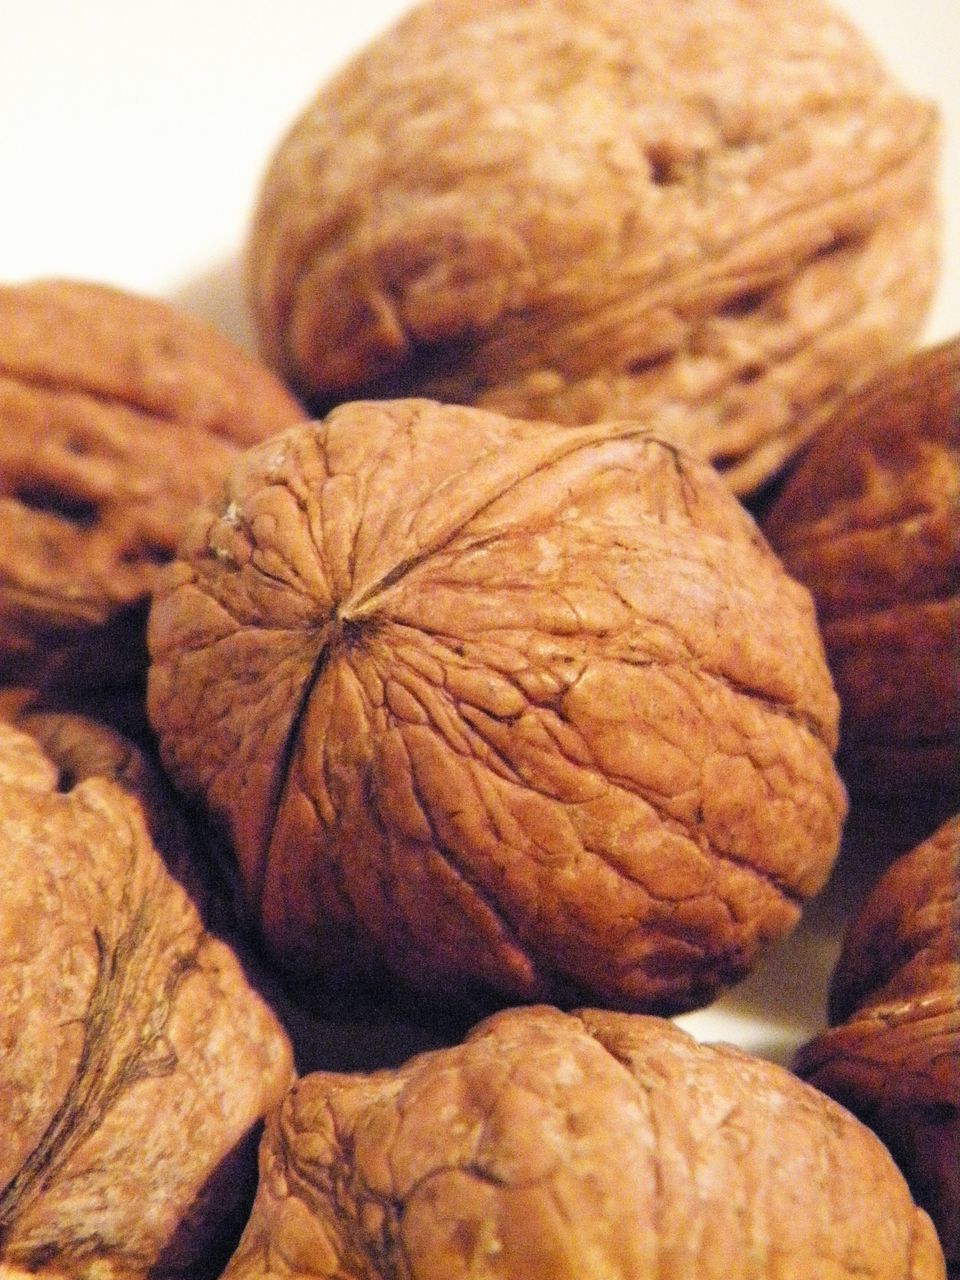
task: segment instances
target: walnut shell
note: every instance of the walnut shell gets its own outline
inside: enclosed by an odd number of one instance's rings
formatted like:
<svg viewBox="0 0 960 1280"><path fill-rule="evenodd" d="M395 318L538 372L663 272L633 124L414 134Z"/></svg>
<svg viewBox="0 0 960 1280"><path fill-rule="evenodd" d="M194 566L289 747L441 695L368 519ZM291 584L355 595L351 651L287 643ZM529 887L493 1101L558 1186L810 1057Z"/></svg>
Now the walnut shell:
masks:
<svg viewBox="0 0 960 1280"><path fill-rule="evenodd" d="M242 911L232 863L206 824L195 813L187 811L156 760L141 744L91 715L31 706L10 721L33 738L57 770L58 791L67 792L88 778L108 779L135 800L142 811L152 843L170 873L186 891L208 929L234 944Z"/></svg>
<svg viewBox="0 0 960 1280"><path fill-rule="evenodd" d="M221 508L201 512L157 587L150 616L148 706L166 766L181 788L202 798L230 833L251 908L284 970L312 984L393 973L425 993L514 1002L536 999L671 1011L704 1002L750 967L761 947L796 924L802 903L822 886L836 853L846 798L833 766L837 711L808 593L786 576L754 524L713 470L631 424L577 428L513 421L485 411L413 401L353 403L247 451L232 470Z"/></svg>
<svg viewBox="0 0 960 1280"><path fill-rule="evenodd" d="M912 1204L902 1177L881 1144L853 1117L783 1069L734 1049L703 1045L667 1022L642 1016L585 1010L571 1015L537 1008L504 1012L477 1026L463 1044L414 1058L397 1071L363 1075L316 1074L300 1079L268 1121L260 1155L260 1184L248 1227L223 1280L263 1277L416 1277L420 1280L600 1280L615 1276L638 1280L856 1276L864 1280L932 1280L945 1274L930 1220Z"/></svg>
<svg viewBox="0 0 960 1280"><path fill-rule="evenodd" d="M567 424L636 417L721 467L737 493L753 491L812 433L845 388L864 380L915 337L936 278L939 234L936 200L938 125L935 108L901 92L853 26L820 0L702 0L675 5L652 0L508 0L431 0L369 46L319 92L279 145L264 179L246 250L251 294L264 356L317 407L360 396L417 395Z"/></svg>
<svg viewBox="0 0 960 1280"><path fill-rule="evenodd" d="M92 773L75 785L30 735L0 723L0 1157L0 1268L50 1271L105 1280L213 1275L238 1238L252 1197L259 1126L266 1111L279 1101L292 1079L291 1049L283 1029L248 984L232 951L205 931L191 901L162 864L133 791Z"/></svg>
<svg viewBox="0 0 960 1280"><path fill-rule="evenodd" d="M948 1262L960 1268L960 931L960 816L955 816L915 849L901 856L884 872L848 928L832 981L830 1007L832 1026L802 1048L796 1069L815 1085L841 1101L875 1129L897 1157L917 1196L938 1226Z"/></svg>
<svg viewBox="0 0 960 1280"><path fill-rule="evenodd" d="M200 500L216 492L228 462L239 450L304 417L304 411L270 371L203 322L167 304L86 282L48 281L0 289L0 682L109 684L144 668L143 628L146 600L159 564L171 558L184 519Z"/></svg>
<svg viewBox="0 0 960 1280"><path fill-rule="evenodd" d="M788 568L814 595L830 666L841 702L841 771L853 794L916 802L937 815L937 823L960 806L960 541L957 537L960 486L960 337L911 355L879 375L869 387L847 399L807 452L764 520L764 529Z"/></svg>

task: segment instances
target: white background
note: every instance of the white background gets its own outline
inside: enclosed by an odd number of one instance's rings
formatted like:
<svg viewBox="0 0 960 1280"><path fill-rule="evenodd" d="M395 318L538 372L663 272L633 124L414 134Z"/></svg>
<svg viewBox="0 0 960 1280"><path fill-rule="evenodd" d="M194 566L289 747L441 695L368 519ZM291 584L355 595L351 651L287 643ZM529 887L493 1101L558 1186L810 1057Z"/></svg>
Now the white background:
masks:
<svg viewBox="0 0 960 1280"><path fill-rule="evenodd" d="M404 0L42 0L0 0L0 282L61 275L96 280L177 300L206 316L246 345L252 341L239 281L238 261L263 169L280 136L326 77L351 53L407 7ZM845 0L840 6L858 23L907 87L940 103L944 126L942 185L945 232L943 278L925 334L930 341L960 333L960 0ZM712 1008L683 1021L706 1038L725 1037L782 1061L822 1021L824 988L836 950L840 898L829 894L809 913L804 926L743 985Z"/></svg>

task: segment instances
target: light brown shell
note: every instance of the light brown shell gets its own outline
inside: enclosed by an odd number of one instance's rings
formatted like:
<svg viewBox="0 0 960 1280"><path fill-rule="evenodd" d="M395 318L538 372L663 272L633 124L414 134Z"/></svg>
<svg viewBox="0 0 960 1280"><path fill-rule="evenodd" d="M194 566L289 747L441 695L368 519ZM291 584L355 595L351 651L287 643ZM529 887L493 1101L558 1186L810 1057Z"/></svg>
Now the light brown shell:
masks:
<svg viewBox="0 0 960 1280"><path fill-rule="evenodd" d="M364 1075L314 1074L299 1081L269 1119L260 1154L260 1183L250 1222L223 1280L362 1277L366 1280L659 1280L827 1280L935 1280L945 1275L934 1233L881 1144L849 1114L781 1068L729 1048L702 1045L665 1021L586 1009L573 1015L537 1008L507 1011L476 1027L463 1044L415 1058L396 1071Z"/></svg>
<svg viewBox="0 0 960 1280"><path fill-rule="evenodd" d="M916 335L935 283L938 251L936 110L899 89L851 24L821 0L488 0L429 0L363 51L317 94L280 144L264 177L246 253L254 311L266 359L318 406L363 395L420 395L566 424L635 417L723 468L737 493L753 491L807 439L846 388L866 380Z"/></svg>
<svg viewBox="0 0 960 1280"><path fill-rule="evenodd" d="M939 1229L948 1261L960 1269L960 816L954 816L913 850L901 856L885 871L849 925L833 978L830 996L831 1027L803 1047L795 1065L804 1077L854 1111L880 1134L901 1163L919 1201L927 1208Z"/></svg>
<svg viewBox="0 0 960 1280"><path fill-rule="evenodd" d="M92 753L86 752L88 776L77 782L23 730L0 723L0 1160L0 1270L47 1271L95 1280L212 1276L239 1235L252 1193L258 1124L292 1082L290 1043L278 1022L251 988L233 952L203 929L199 915L153 845L136 787L96 775Z"/></svg>
<svg viewBox="0 0 960 1280"><path fill-rule="evenodd" d="M765 518L764 529L789 571L812 591L841 707L841 771L853 794L920 805L935 815L934 825L960 807L960 373L960 337L917 352L885 370L867 388L847 399L811 446Z"/></svg>
<svg viewBox="0 0 960 1280"><path fill-rule="evenodd" d="M252 910L283 967L309 982L391 973L444 999L587 1001L648 1010L698 1005L750 968L762 946L794 927L804 901L822 886L836 852L846 799L832 763L838 713L808 594L789 578L715 471L631 424L577 428L513 421L482 410L416 401L352 403L248 451L232 470L221 507L200 512L157 587L150 617L148 707L166 765L181 788L202 798L230 834Z"/></svg>
<svg viewBox="0 0 960 1280"><path fill-rule="evenodd" d="M108 684L142 671L145 601L159 565L171 557L185 517L200 500L216 493L229 460L241 449L304 417L304 410L269 370L200 320L166 303L88 282L46 281L0 288L0 683Z"/></svg>

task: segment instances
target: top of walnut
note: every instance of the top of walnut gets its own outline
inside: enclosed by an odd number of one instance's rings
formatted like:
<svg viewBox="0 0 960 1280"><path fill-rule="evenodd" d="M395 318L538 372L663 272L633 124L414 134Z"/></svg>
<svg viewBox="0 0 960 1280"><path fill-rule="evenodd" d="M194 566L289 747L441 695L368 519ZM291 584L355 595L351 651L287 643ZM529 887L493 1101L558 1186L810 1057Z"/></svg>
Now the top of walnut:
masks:
<svg viewBox="0 0 960 1280"><path fill-rule="evenodd" d="M155 593L150 615L148 707L165 762L182 788L201 795L231 833L249 900L277 956L302 976L392 972L450 1000L478 990L500 1001L536 998L673 1009L703 1002L750 967L763 945L793 927L804 901L821 887L835 855L846 800L832 765L838 713L808 593L791 579L715 471L630 423L579 428L515 421L482 410L411 400L351 403L247 451L232 469L220 506L199 511Z"/></svg>
<svg viewBox="0 0 960 1280"><path fill-rule="evenodd" d="M844 387L863 380L916 334L935 280L938 238L936 197L937 111L902 91L850 23L822 0L628 0L430 0L370 45L321 90L283 139L265 176L247 248L252 295L265 357L318 405L362 395L424 395L525 417L575 423L637 416L722 467L739 493L755 489L810 434Z"/></svg>
<svg viewBox="0 0 960 1280"><path fill-rule="evenodd" d="M549 1007L506 1011L477 1026L462 1044L414 1058L395 1071L364 1075L313 1074L297 1082L268 1120L261 1150L261 1178L253 1213L224 1280L362 1277L366 1280L614 1280L853 1280L944 1280L943 1260L929 1219L913 1205L904 1182L883 1145L848 1113L783 1069L728 1047L703 1045L663 1020L591 1010L564 1015Z"/></svg>

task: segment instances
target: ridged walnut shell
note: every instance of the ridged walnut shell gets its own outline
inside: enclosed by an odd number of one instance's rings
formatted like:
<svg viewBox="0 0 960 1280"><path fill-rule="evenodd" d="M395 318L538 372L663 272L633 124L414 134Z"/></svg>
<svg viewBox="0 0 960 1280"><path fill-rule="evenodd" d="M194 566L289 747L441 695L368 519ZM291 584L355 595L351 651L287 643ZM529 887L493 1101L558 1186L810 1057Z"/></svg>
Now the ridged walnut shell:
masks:
<svg viewBox="0 0 960 1280"><path fill-rule="evenodd" d="M153 845L170 874L183 887L207 926L220 937L236 933L240 914L238 897L223 850L211 839L211 832L193 812L188 812L155 759L142 744L92 715L30 706L11 719L13 725L30 735L56 768L58 791L67 792L88 778L107 779L132 798L141 810Z"/></svg>
<svg viewBox="0 0 960 1280"><path fill-rule="evenodd" d="M569 424L636 416L722 468L737 493L755 490L812 433L846 387L862 382L912 340L927 309L937 270L937 112L899 89L854 27L821 0L687 0L488 0L434 0L420 5L325 85L278 146L263 182L246 252L252 300L265 358L318 407L360 396L419 395Z"/></svg>
<svg viewBox="0 0 960 1280"><path fill-rule="evenodd" d="M251 908L278 960L309 982L391 971L425 992L673 1009L701 1003L750 968L761 946L789 930L833 863L846 801L832 762L838 712L807 591L792 581L715 471L631 424L574 428L515 421L480 410L411 401L353 403L246 452L231 471L221 507L200 512L158 585L150 614L148 708L168 770L183 789L202 798L230 833Z"/></svg>
<svg viewBox="0 0 960 1280"><path fill-rule="evenodd" d="M764 530L789 569L814 595L828 659L841 703L841 772L854 795L918 802L942 819L960 807L960 378L960 337L913 354L879 375L869 387L848 398L809 449L764 520Z"/></svg>
<svg viewBox="0 0 960 1280"><path fill-rule="evenodd" d="M183 523L198 502L216 492L228 463L239 450L305 417L303 409L270 371L202 321L169 304L90 282L46 281L0 289L0 682L98 684L121 681L144 666L143 630L145 602L159 565L171 557Z"/></svg>
<svg viewBox="0 0 960 1280"><path fill-rule="evenodd" d="M946 1274L930 1221L912 1203L904 1181L879 1141L848 1113L783 1069L731 1048L702 1045L667 1022L642 1016L585 1010L570 1015L536 1008L502 1013L477 1026L463 1044L414 1058L398 1070L370 1075L314 1074L299 1081L269 1119L260 1153L260 1184L250 1221L223 1280L285 1277L444 1280L661 1280L827 1280L933 1280Z"/></svg>
<svg viewBox="0 0 960 1280"><path fill-rule="evenodd" d="M930 1213L939 1230L948 1262L960 1269L960 815L947 821L927 840L895 861L883 874L849 926L832 980L830 1007L832 1025L802 1049L796 1064L801 1075L854 1111L880 1134L904 1169L918 1199Z"/></svg>
<svg viewBox="0 0 960 1280"><path fill-rule="evenodd" d="M255 1185L255 1147L264 1113L279 1101L293 1078L290 1045L280 1025L248 984L233 952L212 936L155 849L135 787L97 776L88 753L89 775L77 782L21 729L0 723L0 1158L0 1270L48 1271L96 1280L210 1276L239 1238Z"/></svg>

